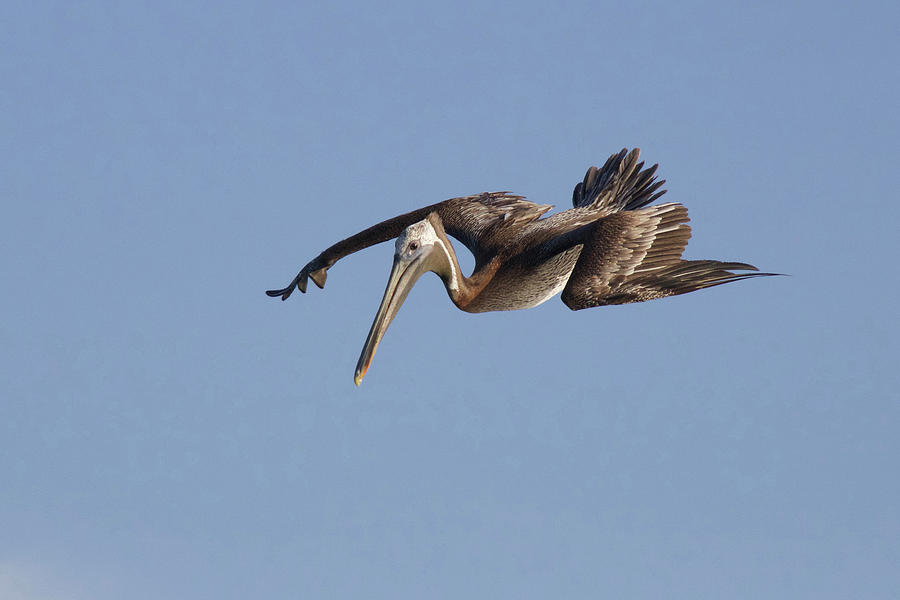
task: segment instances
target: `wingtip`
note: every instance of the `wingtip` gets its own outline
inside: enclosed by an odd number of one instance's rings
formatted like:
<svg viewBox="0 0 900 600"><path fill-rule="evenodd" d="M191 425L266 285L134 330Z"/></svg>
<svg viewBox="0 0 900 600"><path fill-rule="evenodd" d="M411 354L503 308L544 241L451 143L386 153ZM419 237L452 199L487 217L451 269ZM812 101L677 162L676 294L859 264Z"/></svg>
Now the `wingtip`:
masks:
<svg viewBox="0 0 900 600"><path fill-rule="evenodd" d="M285 288L277 290L267 290L266 295L270 297L280 297L282 301L286 300L293 293L294 289L298 289L302 293L306 292L305 280L299 280L301 281L294 280L290 285Z"/></svg>
<svg viewBox="0 0 900 600"><path fill-rule="evenodd" d="M266 295L270 297L280 297L282 301L286 300L290 296L292 292L292 288L291 287L278 290L267 290Z"/></svg>

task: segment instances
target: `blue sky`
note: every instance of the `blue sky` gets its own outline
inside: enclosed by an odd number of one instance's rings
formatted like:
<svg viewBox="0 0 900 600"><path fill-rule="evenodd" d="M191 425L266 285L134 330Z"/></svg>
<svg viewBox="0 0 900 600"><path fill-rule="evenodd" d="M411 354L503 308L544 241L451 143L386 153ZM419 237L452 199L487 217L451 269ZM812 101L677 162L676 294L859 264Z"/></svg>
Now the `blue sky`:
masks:
<svg viewBox="0 0 900 600"><path fill-rule="evenodd" d="M73 3L5 2L0 10L0 166L2 295L0 333L0 596L7 598L588 598L885 598L900 595L900 442L896 169L900 161L898 8L895 3L520 3L395 4ZM444 198L507 189L564 209L585 169L625 146L639 146L668 182L666 200L687 204L695 231L686 257L743 260L792 277L743 282L663 301L571 312L556 299L530 311L468 315L454 309L437 277L423 277L391 327L361 388L352 384L353 368L387 279L393 249L387 243L344 260L330 271L327 287L282 303L264 297L329 244L383 219Z"/></svg>

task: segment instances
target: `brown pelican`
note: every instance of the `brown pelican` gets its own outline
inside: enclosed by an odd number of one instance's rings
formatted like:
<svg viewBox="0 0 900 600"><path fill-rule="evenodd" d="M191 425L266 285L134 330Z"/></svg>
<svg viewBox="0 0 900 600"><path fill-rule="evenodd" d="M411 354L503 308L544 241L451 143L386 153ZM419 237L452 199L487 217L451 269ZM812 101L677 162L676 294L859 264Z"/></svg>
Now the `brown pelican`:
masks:
<svg viewBox="0 0 900 600"><path fill-rule="evenodd" d="M666 192L660 188L666 181L655 181L656 164L644 170L639 149L624 150L611 156L601 168L591 167L573 192L573 208L542 218L553 206L535 204L504 191L453 198L386 220L329 247L308 263L285 289L266 291L269 296L287 299L296 288L305 293L309 277L322 289L328 269L344 256L396 237L393 264L386 289L356 367L354 381L359 385L385 332L418 278L429 270L439 275L452 301L461 310L472 312L525 309L539 305L562 291L561 299L571 310L643 301L675 295L771 273L733 273L758 270L748 263L681 259L691 234L687 209L677 202L647 206ZM476 265L470 277L462 274L449 234L473 253Z"/></svg>

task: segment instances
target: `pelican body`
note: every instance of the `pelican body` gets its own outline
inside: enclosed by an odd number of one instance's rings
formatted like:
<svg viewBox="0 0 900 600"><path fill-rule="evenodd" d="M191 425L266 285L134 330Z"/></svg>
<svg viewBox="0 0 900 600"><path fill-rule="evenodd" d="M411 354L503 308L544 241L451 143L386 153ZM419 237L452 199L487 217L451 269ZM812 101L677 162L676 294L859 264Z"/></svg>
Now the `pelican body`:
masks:
<svg viewBox="0 0 900 600"><path fill-rule="evenodd" d="M460 309L472 313L533 308L561 292L561 300L572 310L643 301L677 295L751 277L770 275L747 263L681 259L691 234L687 209L677 202L647 206L665 193L655 175L657 164L645 169L638 149L624 150L611 156L601 168L591 167L573 192L573 208L544 217L553 206L535 204L508 192L493 192L450 199L386 220L329 247L303 267L287 287L266 294L286 300L296 288L305 293L308 279L324 288L328 269L345 256L378 243L396 238L393 264L386 289L355 369L354 382L359 385L385 332L417 280L429 270L441 278L453 303ZM469 277L461 271L450 235L472 251L476 263Z"/></svg>

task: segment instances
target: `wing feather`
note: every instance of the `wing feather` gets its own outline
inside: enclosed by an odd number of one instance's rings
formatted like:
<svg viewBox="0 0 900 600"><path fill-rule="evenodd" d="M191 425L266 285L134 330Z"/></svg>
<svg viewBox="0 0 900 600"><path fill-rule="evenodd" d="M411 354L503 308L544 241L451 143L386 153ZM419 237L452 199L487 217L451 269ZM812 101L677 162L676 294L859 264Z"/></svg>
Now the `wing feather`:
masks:
<svg viewBox="0 0 900 600"><path fill-rule="evenodd" d="M768 273L736 273L732 270L757 271L756 267L745 263L708 260L685 261L680 258L691 236L687 209L680 204L670 203L631 211L619 212L598 221L593 227L562 294L562 301L574 310L604 305L638 302L686 293L750 277L772 275Z"/></svg>
<svg viewBox="0 0 900 600"><path fill-rule="evenodd" d="M288 286L282 289L266 291L267 295L285 300L297 289L305 294L308 279L312 279L320 289L324 286L328 270L341 258L376 244L396 238L406 227L425 218L434 211L441 219L446 232L461 241L475 256L476 266L485 262L507 244L517 230L537 219L553 207L546 205L538 205L506 192L493 192L451 199L415 210L381 222L332 245L304 266Z"/></svg>
<svg viewBox="0 0 900 600"><path fill-rule="evenodd" d="M589 208L600 212L605 215L625 210L635 210L647 205L664 195L666 190L656 191L664 184L665 180L655 181L655 175L658 165L656 164L644 169L644 162L639 162L640 148L629 151L623 148L619 153L611 155L604 165L599 169L593 166L588 169L583 181L577 184L573 192L573 207L578 208Z"/></svg>

